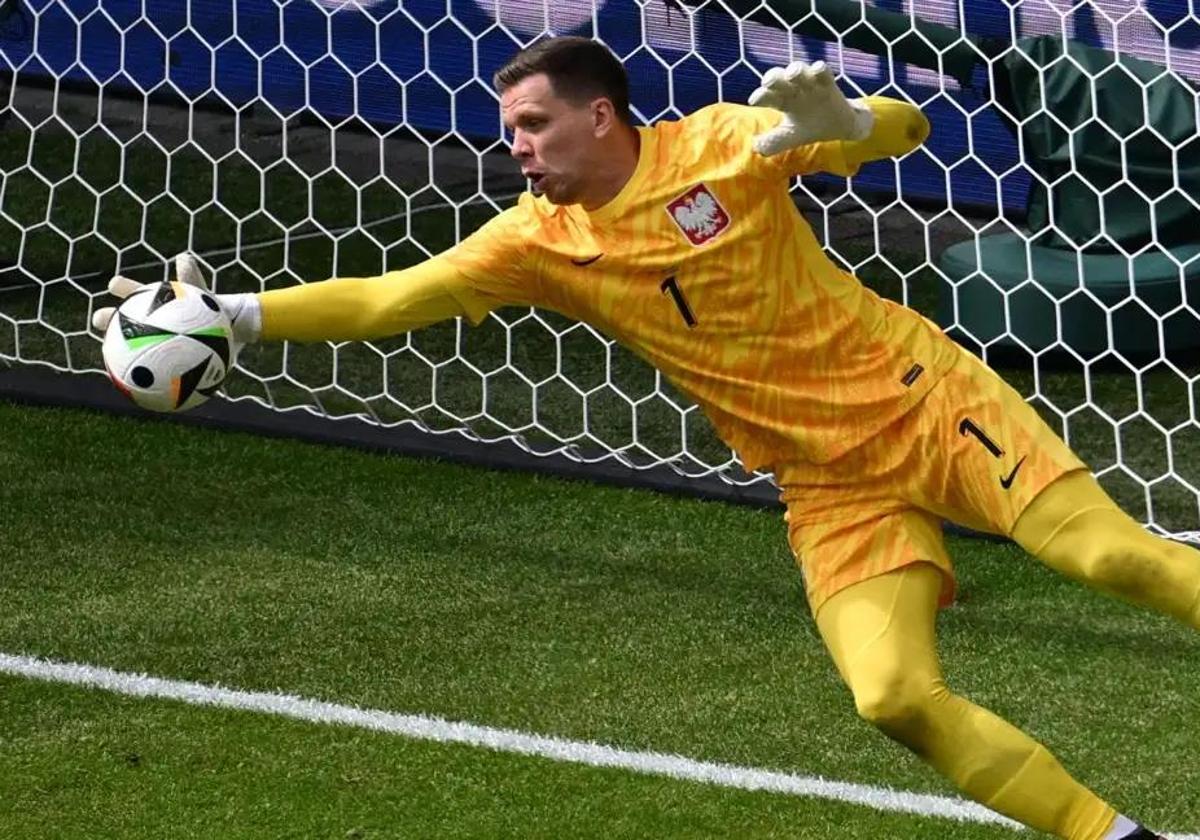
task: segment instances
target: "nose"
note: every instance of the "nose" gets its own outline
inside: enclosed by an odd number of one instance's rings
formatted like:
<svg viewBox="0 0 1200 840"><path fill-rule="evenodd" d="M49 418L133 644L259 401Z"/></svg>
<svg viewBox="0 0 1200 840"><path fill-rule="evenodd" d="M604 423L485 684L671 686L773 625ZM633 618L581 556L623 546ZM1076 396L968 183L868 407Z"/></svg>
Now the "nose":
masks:
<svg viewBox="0 0 1200 840"><path fill-rule="evenodd" d="M525 132L519 129L515 129L513 135L513 140L511 150L511 155L516 159L520 160L532 156L532 146Z"/></svg>

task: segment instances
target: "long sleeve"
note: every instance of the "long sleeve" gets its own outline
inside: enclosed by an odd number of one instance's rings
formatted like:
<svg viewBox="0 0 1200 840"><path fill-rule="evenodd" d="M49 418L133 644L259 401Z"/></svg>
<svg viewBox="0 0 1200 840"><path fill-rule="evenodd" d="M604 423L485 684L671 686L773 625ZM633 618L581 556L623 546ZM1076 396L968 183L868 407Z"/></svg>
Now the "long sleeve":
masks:
<svg viewBox="0 0 1200 840"><path fill-rule="evenodd" d="M342 278L265 292L258 296L262 311L262 339L269 340L315 341L363 340L399 334L457 316L470 315L476 322L494 306L470 288L460 272L443 254L408 268L369 278Z"/></svg>
<svg viewBox="0 0 1200 840"><path fill-rule="evenodd" d="M260 294L263 340L321 341L366 340L399 334L461 315L478 325L490 311L505 305L539 305L537 274L531 263L529 241L532 229L527 202L498 214L452 248L413 266L376 277L334 279Z"/></svg>

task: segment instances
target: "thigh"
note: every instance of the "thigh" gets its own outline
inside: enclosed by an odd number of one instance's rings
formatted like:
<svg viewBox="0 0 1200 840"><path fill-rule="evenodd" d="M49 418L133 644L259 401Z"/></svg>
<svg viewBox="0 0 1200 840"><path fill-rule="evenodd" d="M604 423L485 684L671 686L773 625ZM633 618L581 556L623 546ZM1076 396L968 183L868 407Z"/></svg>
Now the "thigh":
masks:
<svg viewBox="0 0 1200 840"><path fill-rule="evenodd" d="M942 582L942 570L928 563L916 563L847 587L829 598L816 615L818 628L840 674L857 698L885 696L895 691L894 682L911 679L927 682L942 679L936 649L935 623Z"/></svg>
<svg viewBox="0 0 1200 840"><path fill-rule="evenodd" d="M1070 557L1059 559L1053 551L1048 551L1056 536L1065 535L1082 516L1096 511L1103 514L1102 518L1116 525L1131 526L1134 531L1142 532L1141 528L1122 511L1087 470L1078 470L1062 476L1044 489L1019 516L1012 533L1013 540L1034 556L1042 559L1061 571L1066 569L1059 568L1062 562L1070 562Z"/></svg>
<svg viewBox="0 0 1200 840"><path fill-rule="evenodd" d="M1194 547L1153 535L1116 505L1089 472L1077 471L1058 479L1039 495L1019 518L1012 538L1047 566L1105 592L1158 611L1200 629L1200 553Z"/></svg>
<svg viewBox="0 0 1200 840"><path fill-rule="evenodd" d="M945 606L954 599L954 577L952 563L945 549L940 518L918 508L885 499L847 501L841 507L831 500L829 504L811 507L789 504L789 543L797 562L803 570L808 600L815 615L829 599L848 588L917 563L926 563L940 571L939 601Z"/></svg>
<svg viewBox="0 0 1200 840"><path fill-rule="evenodd" d="M930 394L919 421L923 435L930 443L928 454L930 463L913 489L912 502L949 519L978 530L1010 536L1020 515L1043 489L1068 472L1085 469L1084 464L1026 401L996 373L964 350L959 361Z"/></svg>

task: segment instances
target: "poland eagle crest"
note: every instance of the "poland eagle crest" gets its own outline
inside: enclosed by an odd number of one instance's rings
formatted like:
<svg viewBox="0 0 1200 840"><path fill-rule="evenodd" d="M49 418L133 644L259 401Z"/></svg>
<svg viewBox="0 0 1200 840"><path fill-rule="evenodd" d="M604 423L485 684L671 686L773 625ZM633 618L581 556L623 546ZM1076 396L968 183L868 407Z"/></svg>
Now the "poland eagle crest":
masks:
<svg viewBox="0 0 1200 840"><path fill-rule="evenodd" d="M730 217L711 191L702 183L693 187L685 193L669 203L666 208L668 214L693 246L700 246L714 238L730 225Z"/></svg>

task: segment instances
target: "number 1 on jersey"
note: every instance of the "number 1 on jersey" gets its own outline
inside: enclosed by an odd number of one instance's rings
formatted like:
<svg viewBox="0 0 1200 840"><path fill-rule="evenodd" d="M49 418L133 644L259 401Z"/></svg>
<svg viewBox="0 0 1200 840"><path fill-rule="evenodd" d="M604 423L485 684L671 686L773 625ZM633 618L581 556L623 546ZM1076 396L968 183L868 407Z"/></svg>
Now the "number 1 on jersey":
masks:
<svg viewBox="0 0 1200 840"><path fill-rule="evenodd" d="M661 285L661 288L664 293L670 293L685 322L690 329L697 325L697 321L678 284L677 278L674 274L665 279Z"/></svg>
<svg viewBox="0 0 1200 840"><path fill-rule="evenodd" d="M959 425L959 432L962 437L970 434L977 438L983 445L994 457L999 458L1003 456L1004 452L986 433L969 418L964 418Z"/></svg>

